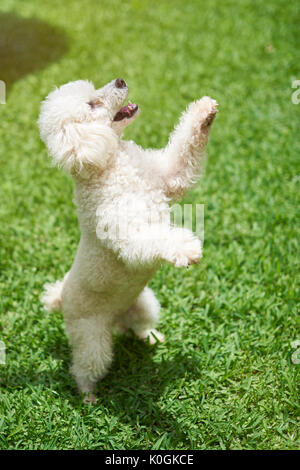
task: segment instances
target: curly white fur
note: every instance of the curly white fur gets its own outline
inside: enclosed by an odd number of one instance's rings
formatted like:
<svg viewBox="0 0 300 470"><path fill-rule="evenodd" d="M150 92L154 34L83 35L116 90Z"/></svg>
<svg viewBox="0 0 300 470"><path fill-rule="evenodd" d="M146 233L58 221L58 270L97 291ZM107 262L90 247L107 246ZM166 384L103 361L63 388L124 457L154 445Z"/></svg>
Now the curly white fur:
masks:
<svg viewBox="0 0 300 470"><path fill-rule="evenodd" d="M138 116L138 112L119 121L113 120L128 95L128 85L117 86L115 80L97 91L89 81L77 81L62 86L51 93L43 103L39 123L41 134L53 158L53 162L70 172L75 182L75 198L82 235L72 268L63 281L47 286L42 300L47 310L62 309L73 354L73 364L71 369L81 392L91 399L97 381L105 375L112 360L112 331L115 326L120 331L131 329L141 338L150 337L150 341L163 340L163 336L153 328L159 317L160 305L147 284L161 263L167 261L178 267L198 263L201 257L201 243L191 231L171 226L169 202L173 199L178 198L197 180L203 165L210 126L217 111L216 102L207 97L190 104L172 135L167 146L160 150L144 150L133 142L121 140L124 128Z"/></svg>

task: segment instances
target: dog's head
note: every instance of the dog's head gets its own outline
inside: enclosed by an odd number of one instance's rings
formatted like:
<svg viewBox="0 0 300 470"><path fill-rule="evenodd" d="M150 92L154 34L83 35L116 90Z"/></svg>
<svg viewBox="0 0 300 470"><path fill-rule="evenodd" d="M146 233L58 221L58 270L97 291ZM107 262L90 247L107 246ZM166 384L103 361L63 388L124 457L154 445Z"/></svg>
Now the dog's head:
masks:
<svg viewBox="0 0 300 470"><path fill-rule="evenodd" d="M120 135L125 127L137 118L138 112L138 106L131 103L122 107L128 95L128 87L123 79L118 78L109 83L102 88L96 90L91 82L81 80L66 84L50 93L42 105L39 120L39 126L42 139L46 144L55 163L73 173L79 172L86 167L96 167L100 169L104 169L115 152L118 145Z"/></svg>

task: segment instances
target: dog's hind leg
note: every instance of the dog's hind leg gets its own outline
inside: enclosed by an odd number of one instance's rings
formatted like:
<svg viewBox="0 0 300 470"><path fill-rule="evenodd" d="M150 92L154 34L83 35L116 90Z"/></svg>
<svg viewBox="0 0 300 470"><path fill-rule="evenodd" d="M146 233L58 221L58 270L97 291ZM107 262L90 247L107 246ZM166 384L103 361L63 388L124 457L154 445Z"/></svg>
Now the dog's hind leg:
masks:
<svg viewBox="0 0 300 470"><path fill-rule="evenodd" d="M51 284L49 283L45 284L43 294L41 298L41 301L44 306L45 310L50 313L61 310L62 304L62 292L64 284L68 277L69 272L67 272L62 281L57 281Z"/></svg>
<svg viewBox="0 0 300 470"><path fill-rule="evenodd" d="M137 336L142 339L149 339L150 344L154 344L158 339L159 343L164 341L164 335L155 329L154 327L157 323L159 319L160 305L153 292L149 287L145 287L128 311L117 318L116 325L119 332L126 332L126 330L132 329Z"/></svg>
<svg viewBox="0 0 300 470"><path fill-rule="evenodd" d="M112 361L112 328L110 322L104 317L100 315L94 315L86 318L66 318L66 330L72 349L73 362L71 368L71 372L75 378L80 392L85 396L84 400L93 402L97 401L93 393L98 380L105 376Z"/></svg>

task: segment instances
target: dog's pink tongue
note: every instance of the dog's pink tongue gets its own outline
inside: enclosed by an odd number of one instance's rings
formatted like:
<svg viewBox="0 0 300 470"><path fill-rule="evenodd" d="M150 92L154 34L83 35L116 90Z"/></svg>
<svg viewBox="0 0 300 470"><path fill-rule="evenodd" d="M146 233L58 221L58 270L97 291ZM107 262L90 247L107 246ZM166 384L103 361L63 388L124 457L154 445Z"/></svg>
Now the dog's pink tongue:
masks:
<svg viewBox="0 0 300 470"><path fill-rule="evenodd" d="M127 118L131 117L138 108L139 107L135 104L134 104L131 103L126 106L122 107L115 116L114 119L114 121L119 121L127 117Z"/></svg>

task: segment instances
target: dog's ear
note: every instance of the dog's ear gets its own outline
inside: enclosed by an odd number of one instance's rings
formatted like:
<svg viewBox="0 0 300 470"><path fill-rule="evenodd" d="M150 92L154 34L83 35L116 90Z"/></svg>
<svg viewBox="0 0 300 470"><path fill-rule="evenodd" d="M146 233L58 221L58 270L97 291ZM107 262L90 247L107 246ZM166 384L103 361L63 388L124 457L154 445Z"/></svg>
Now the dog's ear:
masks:
<svg viewBox="0 0 300 470"><path fill-rule="evenodd" d="M114 131L108 126L103 125L96 121L89 122L68 122L61 126L60 130L42 137L46 144L55 164L65 169L71 173L78 173L84 168L93 166L102 170L107 166L108 162L115 151L117 146L117 137Z"/></svg>
<svg viewBox="0 0 300 470"><path fill-rule="evenodd" d="M113 130L108 126L103 125L95 121L89 122L69 122L62 127L61 131L52 136L51 139L47 138L47 143L49 150L52 155L54 163L72 173L77 173L88 166L93 166L102 170L107 166L108 162L116 150L117 144L117 137Z"/></svg>

